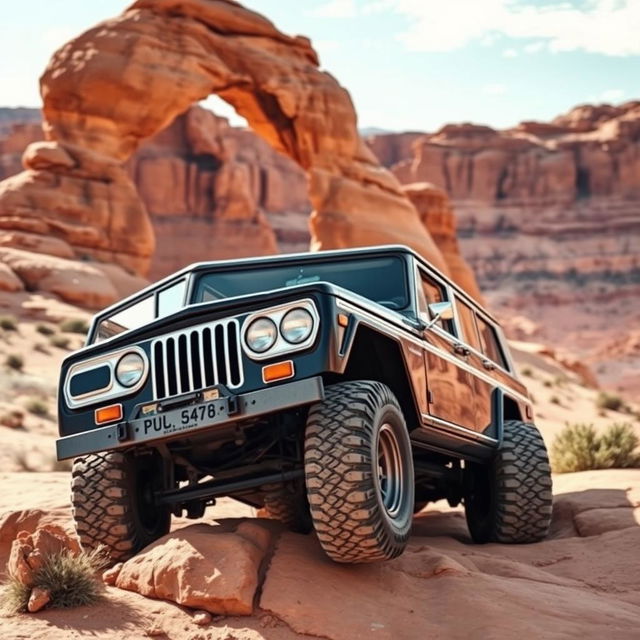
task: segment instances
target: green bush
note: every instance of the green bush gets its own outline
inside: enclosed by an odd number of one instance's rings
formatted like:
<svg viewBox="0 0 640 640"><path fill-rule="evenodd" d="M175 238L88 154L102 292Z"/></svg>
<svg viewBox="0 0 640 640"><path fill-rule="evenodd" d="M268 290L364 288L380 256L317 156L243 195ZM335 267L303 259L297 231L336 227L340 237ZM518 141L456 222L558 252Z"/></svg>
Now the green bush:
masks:
<svg viewBox="0 0 640 640"><path fill-rule="evenodd" d="M598 435L592 424L568 424L555 439L551 448L551 461L554 472L561 473L600 469L640 467L640 453L636 451L640 442L633 429L629 423L613 423L603 434Z"/></svg>
<svg viewBox="0 0 640 640"><path fill-rule="evenodd" d="M49 410L47 404L39 398L31 398L26 402L25 408L31 413L40 417L44 417L49 415Z"/></svg>
<svg viewBox="0 0 640 640"><path fill-rule="evenodd" d="M63 332L70 333L76 333L86 335L89 329L87 322L81 319L69 319L61 322L60 328Z"/></svg>
<svg viewBox="0 0 640 640"><path fill-rule="evenodd" d="M22 371L24 364L24 359L19 355L15 354L11 354L6 357L5 362L5 366L16 371Z"/></svg>
<svg viewBox="0 0 640 640"><path fill-rule="evenodd" d="M70 339L65 336L52 336L50 339L50 344L55 347L63 349L68 349L70 344Z"/></svg>
<svg viewBox="0 0 640 640"><path fill-rule="evenodd" d="M596 406L601 409L605 409L615 411L619 411L624 407L624 403L622 399L619 395L602 391L598 395L596 402Z"/></svg>
<svg viewBox="0 0 640 640"><path fill-rule="evenodd" d="M41 334L46 336L50 336L54 334L55 333L55 329L51 326L47 324L41 323L37 325L36 326L36 331Z"/></svg>
<svg viewBox="0 0 640 640"><path fill-rule="evenodd" d="M46 557L43 566L34 573L34 586L47 590L50 594L51 598L48 608L68 608L93 604L99 600L103 593L103 587L96 574L104 565L104 558L99 549L91 552L81 552L76 555L68 551ZM0 607L5 613L14 614L26 611L31 588L24 585L15 577L10 576L0 595Z"/></svg>
<svg viewBox="0 0 640 640"><path fill-rule="evenodd" d="M0 328L6 331L17 331L18 325L16 318L13 316L8 316L4 315L0 317Z"/></svg>

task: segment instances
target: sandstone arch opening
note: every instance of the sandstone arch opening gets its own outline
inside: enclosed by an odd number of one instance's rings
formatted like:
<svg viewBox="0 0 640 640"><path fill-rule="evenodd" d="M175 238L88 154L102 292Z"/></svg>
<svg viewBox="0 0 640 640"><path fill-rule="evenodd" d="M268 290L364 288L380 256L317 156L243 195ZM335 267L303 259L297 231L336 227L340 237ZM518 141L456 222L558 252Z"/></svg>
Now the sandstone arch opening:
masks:
<svg viewBox="0 0 640 640"><path fill-rule="evenodd" d="M194 103L214 93L232 105L258 135L277 150L294 159L307 174L312 211L309 221L313 250L395 242L410 245L446 273L450 268L395 178L383 168L358 135L355 111L347 91L329 74L320 70L318 58L307 38L283 35L269 20L231 0L139 0L119 16L96 25L55 52L40 81L47 142L33 144L25 155L25 164L31 171L16 177L0 196L0 225L14 224L30 232L52 235L70 247L75 256L114 262L137 274L147 274L154 251L154 235L149 216L123 166L143 141L159 132ZM229 165L225 179L231 183L238 168L221 147L221 162ZM477 294L471 272L462 286ZM264 253L276 249L273 239L267 240ZM233 208L226 214L231 220L240 210ZM212 232L210 240L213 247L219 238ZM255 215L254 227L265 222Z"/></svg>

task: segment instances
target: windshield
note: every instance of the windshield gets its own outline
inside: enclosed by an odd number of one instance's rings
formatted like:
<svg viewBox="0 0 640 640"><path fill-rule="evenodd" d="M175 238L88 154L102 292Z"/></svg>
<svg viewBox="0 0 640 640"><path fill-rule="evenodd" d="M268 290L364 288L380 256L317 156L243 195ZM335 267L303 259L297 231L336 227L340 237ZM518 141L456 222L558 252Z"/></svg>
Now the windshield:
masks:
<svg viewBox="0 0 640 640"><path fill-rule="evenodd" d="M296 265L286 265L262 266L233 271L222 271L203 275L198 282L193 302L204 302L321 281L329 282L342 287L391 309L403 311L409 304L404 260L394 256L357 259L321 262L317 261L303 262Z"/></svg>

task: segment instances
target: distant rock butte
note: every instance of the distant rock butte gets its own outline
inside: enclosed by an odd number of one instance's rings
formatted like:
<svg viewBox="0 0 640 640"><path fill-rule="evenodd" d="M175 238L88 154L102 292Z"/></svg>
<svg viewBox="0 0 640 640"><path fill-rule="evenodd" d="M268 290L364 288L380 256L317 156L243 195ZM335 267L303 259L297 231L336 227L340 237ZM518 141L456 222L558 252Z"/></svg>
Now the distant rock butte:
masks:
<svg viewBox="0 0 640 640"><path fill-rule="evenodd" d="M134 273L147 275L156 246L151 218L124 166L145 139L159 133L194 103L213 93L228 101L272 147L293 159L308 175L310 201L314 208L309 219L312 249L342 248L384 243L409 244L446 273L449 267L393 175L382 167L357 133L355 111L347 91L328 73L320 71L317 56L307 38L286 36L265 18L230 0L139 0L120 16L102 23L69 42L56 52L40 80L47 142L31 143L22 159L27 170L4 181L0 186L0 228L55 236L69 246L76 257L115 263ZM189 155L196 156L189 172L173 160L154 158L154 171L149 171L144 157L134 160L132 169L153 210L189 201L188 216L195 232L195 253L205 252L207 242L218 257L276 252L277 239L255 198L256 186L269 185L268 174L252 174L251 163L243 162L240 136L228 136L199 110L191 110L183 119ZM168 174L184 187L185 197L168 193L164 186ZM173 264L189 238L179 237L166 261ZM180 225L167 219L163 227L165 235L175 237ZM272 178L270 197L279 197Z"/></svg>
<svg viewBox="0 0 640 640"><path fill-rule="evenodd" d="M629 333L640 321L640 101L621 105L579 106L549 123L525 122L504 132L476 124L448 124L434 134L389 134L368 139L371 147L402 183L429 182L448 193L456 213L461 254L472 269L490 306L504 319L513 337L539 340L572 350L597 371L600 382L638 396L639 353L602 352L602 345L613 341L630 342ZM537 325L533 334L526 335L515 329L515 315L533 319ZM401 160L388 149L404 149L406 154ZM407 154L407 137L412 141Z"/></svg>

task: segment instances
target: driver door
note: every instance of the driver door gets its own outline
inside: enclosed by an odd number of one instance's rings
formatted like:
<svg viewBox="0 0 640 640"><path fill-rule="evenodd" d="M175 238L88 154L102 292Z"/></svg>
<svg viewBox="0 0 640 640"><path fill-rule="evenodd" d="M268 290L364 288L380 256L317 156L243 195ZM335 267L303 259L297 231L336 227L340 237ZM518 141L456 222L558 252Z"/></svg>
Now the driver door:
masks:
<svg viewBox="0 0 640 640"><path fill-rule="evenodd" d="M440 320L424 333L423 346L427 379L428 413L434 421L471 430L475 430L475 395L472 375L466 365L468 356L461 347L457 335L456 322L452 320ZM427 323L431 321L428 305L439 302L450 301L455 304L454 300L449 298L449 291L445 284L419 266L418 271L418 300L420 317Z"/></svg>

